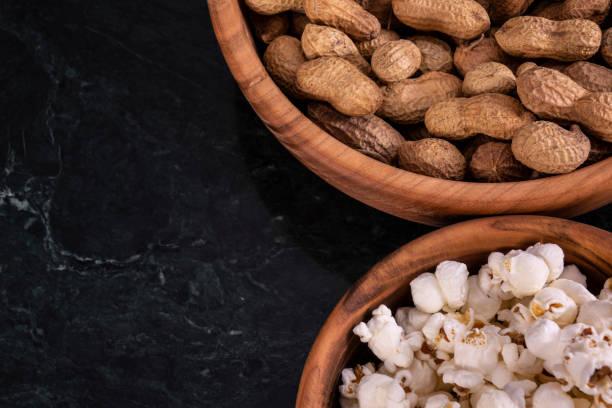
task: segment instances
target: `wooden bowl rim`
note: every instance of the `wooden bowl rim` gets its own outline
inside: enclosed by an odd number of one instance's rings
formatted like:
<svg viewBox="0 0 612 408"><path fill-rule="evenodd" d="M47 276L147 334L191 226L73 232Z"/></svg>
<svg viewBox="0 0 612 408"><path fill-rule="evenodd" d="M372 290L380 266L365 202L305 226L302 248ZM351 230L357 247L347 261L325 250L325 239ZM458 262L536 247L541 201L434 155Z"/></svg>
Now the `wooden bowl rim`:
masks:
<svg viewBox="0 0 612 408"><path fill-rule="evenodd" d="M371 206L400 217L433 225L444 225L448 220L441 221L439 215L455 217L532 213L567 216L577 215L612 202L612 157L570 173L532 180L501 183L484 183L446 180L420 175L379 162L343 144L317 126L288 99L269 76L259 56L239 4L237 0L207 0L214 30L228 66L244 95L263 122L289 151L312 171L347 194Z"/></svg>
<svg viewBox="0 0 612 408"><path fill-rule="evenodd" d="M336 384L339 373L336 366L330 362L329 355L340 362L348 339L358 343L352 336L351 329L357 318L361 321L391 293L405 288L412 279L425 271L407 270L397 273L397 269L413 261L417 263L424 259L432 262L440 256L416 258L416 254L425 254L432 248L432 244L447 242L452 246L455 239L460 238L466 241L466 247L479 240L486 242L497 237L506 240L509 234L521 240L526 240L534 243L554 231L558 244L569 243L578 245L578 239L587 264L593 267L592 261L597 260L603 264L609 265L612 271L612 233L592 226L568 220L544 216L516 215L483 218L466 221L442 228L427 234L404 245L377 263L351 287L339 301L325 322L315 340L304 367L300 383L296 404L296 408L318 408L329 407L329 396L325 399L322 393L322 388L333 390L331 383ZM371 293L377 293L373 298Z"/></svg>

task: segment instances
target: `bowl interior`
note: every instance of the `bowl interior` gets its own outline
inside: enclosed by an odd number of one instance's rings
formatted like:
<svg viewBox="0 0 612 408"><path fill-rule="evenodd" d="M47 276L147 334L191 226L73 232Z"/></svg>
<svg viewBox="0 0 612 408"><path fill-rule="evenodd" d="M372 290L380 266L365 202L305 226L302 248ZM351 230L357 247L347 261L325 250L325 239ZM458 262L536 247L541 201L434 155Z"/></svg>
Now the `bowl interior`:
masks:
<svg viewBox="0 0 612 408"><path fill-rule="evenodd" d="M530 216L510 216L489 218L465 222L433 232L404 246L377 264L345 294L327 320L316 340L303 371L296 407L334 407L338 405L337 391L340 372L343 368L374 361L368 349L352 333L352 328L361 321L366 320L373 309L382 303L393 309L411 304L409 282L420 273L433 270L438 263L450 259L466 263L471 273L476 273L481 264L485 263L489 253L496 250L503 251L518 248L524 248L537 242L549 242L559 244L564 250L567 264L576 264L587 277L591 290L598 292L607 276L612 276L612 234L602 230L582 224L553 218Z"/></svg>

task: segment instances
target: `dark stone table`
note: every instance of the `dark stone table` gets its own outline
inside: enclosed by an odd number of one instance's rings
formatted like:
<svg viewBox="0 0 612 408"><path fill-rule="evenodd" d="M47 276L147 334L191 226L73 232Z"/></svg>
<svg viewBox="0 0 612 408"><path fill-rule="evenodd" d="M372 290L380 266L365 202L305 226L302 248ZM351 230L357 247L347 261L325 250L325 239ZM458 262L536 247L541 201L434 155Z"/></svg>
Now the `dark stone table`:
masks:
<svg viewBox="0 0 612 408"><path fill-rule="evenodd" d="M350 199L318 179L291 157L262 125L233 82L215 42L205 3L201 0L54 0L1 0L0 9L0 155L4 170L0 177L0 407L288 407L293 405L303 362L322 322L346 289L386 253L432 229L388 216ZM578 219L605 228L611 228L611 206Z"/></svg>

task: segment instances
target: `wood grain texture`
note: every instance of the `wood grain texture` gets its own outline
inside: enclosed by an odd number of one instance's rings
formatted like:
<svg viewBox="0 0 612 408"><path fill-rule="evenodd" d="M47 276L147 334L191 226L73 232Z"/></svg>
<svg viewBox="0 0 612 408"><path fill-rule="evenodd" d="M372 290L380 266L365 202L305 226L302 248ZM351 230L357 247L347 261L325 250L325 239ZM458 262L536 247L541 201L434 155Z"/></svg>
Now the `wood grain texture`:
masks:
<svg viewBox="0 0 612 408"><path fill-rule="evenodd" d="M348 195L378 209L402 218L431 225L442 225L469 217L502 214L538 213L569 217L587 212L612 202L612 158L566 175L515 183L472 183L441 180L415 174L383 164L344 145L322 130L299 111L277 87L265 70L257 53L240 7L238 0L209 0L208 4L214 29L228 65L245 96L264 123L287 149L312 171Z"/></svg>
<svg viewBox="0 0 612 408"><path fill-rule="evenodd" d="M476 273L479 265L486 263L488 254L493 251L527 247L537 242L551 242L562 246L566 256L566 263L574 263L587 275L592 288L601 287L606 277L612 275L612 234L594 227L570 221L555 218L535 216L508 216L486 218L464 222L435 231L409 243L379 262L351 288L338 303L328 318L315 341L304 368L297 397L296 408L338 407L337 388L341 370L347 366L368 361L355 361L355 357L366 349L352 333L352 328L367 317L381 302L392 308L411 304L409 282L420 273L433 270L438 263L445 260L455 260L467 263L472 273Z"/></svg>

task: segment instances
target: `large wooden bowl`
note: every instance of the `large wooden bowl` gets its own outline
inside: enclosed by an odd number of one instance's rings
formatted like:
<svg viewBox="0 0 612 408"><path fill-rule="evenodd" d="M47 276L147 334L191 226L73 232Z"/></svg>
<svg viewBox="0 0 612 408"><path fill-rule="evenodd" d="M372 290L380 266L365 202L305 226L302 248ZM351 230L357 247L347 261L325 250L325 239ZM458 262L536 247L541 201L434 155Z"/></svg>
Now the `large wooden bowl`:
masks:
<svg viewBox="0 0 612 408"><path fill-rule="evenodd" d="M612 233L579 223L555 218L535 216L508 216L486 218L464 222L435 231L407 244L378 263L351 288L338 303L321 330L313 346L304 368L297 398L296 408L337 407L340 370L350 365L369 361L354 361L355 354L366 349L352 333L352 328L369 316L372 310L382 303L393 309L411 304L409 282L420 273L433 270L438 263L445 260L458 260L468 264L472 273L476 272L479 265L486 263L487 256L491 251L526 247L537 242L549 242L559 244L564 250L567 263L575 263L587 276L591 289L600 288L605 278L612 273Z"/></svg>
<svg viewBox="0 0 612 408"><path fill-rule="evenodd" d="M256 50L238 0L207 0L214 30L229 68L245 96L264 123L285 147L299 160L319 176L348 195L378 209L405 219L431 225L442 225L468 217L489 215L535 213L569 217L587 212L612 202L612 158L569 174L531 181L508 183L476 183L447 181L419 175L392 167L365 156L339 142L304 116L280 90L267 73Z"/></svg>

